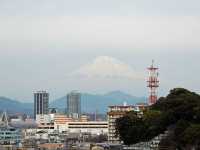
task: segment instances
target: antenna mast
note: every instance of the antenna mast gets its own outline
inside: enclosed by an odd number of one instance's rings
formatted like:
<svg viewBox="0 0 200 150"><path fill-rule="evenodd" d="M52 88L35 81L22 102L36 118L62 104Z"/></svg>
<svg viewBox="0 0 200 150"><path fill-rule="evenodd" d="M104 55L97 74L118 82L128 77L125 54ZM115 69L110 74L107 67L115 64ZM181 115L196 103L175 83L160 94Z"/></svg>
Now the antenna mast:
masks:
<svg viewBox="0 0 200 150"><path fill-rule="evenodd" d="M147 82L147 87L151 88L150 89L149 102L150 105L156 102L157 100L157 89L159 86L158 76L158 72L155 70L160 69L155 67L154 66L154 60L152 60L152 66L149 66L151 67L147 69L150 70L149 75L149 80Z"/></svg>

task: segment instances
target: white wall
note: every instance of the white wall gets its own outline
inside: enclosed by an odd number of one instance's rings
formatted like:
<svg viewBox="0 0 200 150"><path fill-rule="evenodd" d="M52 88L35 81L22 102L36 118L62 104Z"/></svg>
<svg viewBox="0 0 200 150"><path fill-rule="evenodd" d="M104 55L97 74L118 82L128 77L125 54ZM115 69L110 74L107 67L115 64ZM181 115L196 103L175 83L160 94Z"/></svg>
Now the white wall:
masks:
<svg viewBox="0 0 200 150"><path fill-rule="evenodd" d="M46 123L44 124L49 123L50 123L50 115L48 114L38 114L40 115L36 115L36 123L39 124Z"/></svg>

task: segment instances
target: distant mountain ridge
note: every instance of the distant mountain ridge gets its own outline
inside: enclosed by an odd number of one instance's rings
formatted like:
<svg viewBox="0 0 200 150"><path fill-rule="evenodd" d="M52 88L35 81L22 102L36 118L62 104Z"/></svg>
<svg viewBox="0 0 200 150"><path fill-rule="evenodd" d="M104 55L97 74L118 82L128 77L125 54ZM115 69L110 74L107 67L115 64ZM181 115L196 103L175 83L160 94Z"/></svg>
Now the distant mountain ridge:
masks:
<svg viewBox="0 0 200 150"><path fill-rule="evenodd" d="M99 113L104 113L108 112L108 106L118 106L123 105L123 102L126 101L128 105L136 106L136 103L147 102L148 102L148 99L146 98L136 97L120 91L112 91L103 95L94 95L85 93L81 93L81 108L83 113L95 113L96 111ZM50 107L61 108L66 108L66 96L64 96L62 97L57 99L51 103L50 102Z"/></svg>
<svg viewBox="0 0 200 150"><path fill-rule="evenodd" d="M0 113L1 115L4 110L10 114L11 115L16 115L18 113L25 113L31 115L33 114L33 104L31 103L22 103L16 100L14 100L4 97L0 96Z"/></svg>
<svg viewBox="0 0 200 150"><path fill-rule="evenodd" d="M144 102L148 102L148 98L144 98L136 97L120 91L112 91L102 95L96 95L85 93L81 93L81 108L82 113L97 113L104 113L108 112L108 106L118 106L122 105L125 100L129 106L130 105L136 106L136 103ZM25 113L30 115L33 116L34 108L34 104L32 103L24 103L4 97L0 97L0 115L5 110L11 115L15 115L18 113ZM66 108L66 96L64 96L57 99L50 103L50 107L53 108Z"/></svg>

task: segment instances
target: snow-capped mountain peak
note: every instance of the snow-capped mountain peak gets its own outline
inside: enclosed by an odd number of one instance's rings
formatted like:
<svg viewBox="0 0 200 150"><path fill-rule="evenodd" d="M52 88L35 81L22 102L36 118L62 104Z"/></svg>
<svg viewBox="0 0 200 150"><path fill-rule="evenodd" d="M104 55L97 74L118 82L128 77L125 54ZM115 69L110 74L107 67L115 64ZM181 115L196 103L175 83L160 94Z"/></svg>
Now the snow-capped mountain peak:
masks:
<svg viewBox="0 0 200 150"><path fill-rule="evenodd" d="M69 74L69 76L74 77L82 77L90 79L93 78L118 78L129 79L133 78L135 79L144 78L145 76L145 74L141 72L135 71L132 68L116 59L112 57L104 56L99 56L90 63L80 68Z"/></svg>

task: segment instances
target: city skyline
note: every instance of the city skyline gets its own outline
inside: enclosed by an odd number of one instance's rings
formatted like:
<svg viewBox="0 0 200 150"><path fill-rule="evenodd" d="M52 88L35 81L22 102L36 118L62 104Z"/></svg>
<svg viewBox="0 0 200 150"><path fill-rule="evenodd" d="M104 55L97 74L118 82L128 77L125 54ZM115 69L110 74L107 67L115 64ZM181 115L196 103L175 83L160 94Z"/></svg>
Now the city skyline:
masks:
<svg viewBox="0 0 200 150"><path fill-rule="evenodd" d="M162 2L158 0L151 2L147 0L143 1L95 1L87 0L83 2L79 0L75 2L69 1L29 1L21 0L17 2L13 1L0 1L0 66L1 70L0 79L1 84L0 91L0 96L2 96L26 102L33 102L33 92L40 90L44 90L50 92L50 102L59 97L64 96L67 91L76 90L81 93L102 94L115 90L120 90L135 96L142 97L148 97L147 78L143 80L120 80L112 79L112 81L103 79L95 80L77 80L69 79L67 75L87 64L99 56L107 56L112 57L127 65L136 71L148 74L147 68L151 65L152 58L155 62L155 65L159 67L160 78L166 79L165 82L160 81L160 86L158 90L158 96L166 96L171 88L182 87L190 90L199 94L199 77L200 75L198 58L200 54L200 32L199 28L200 24L200 11L198 7L200 2L196 0L188 1L182 0Z"/></svg>

